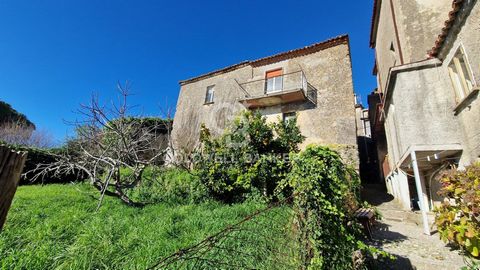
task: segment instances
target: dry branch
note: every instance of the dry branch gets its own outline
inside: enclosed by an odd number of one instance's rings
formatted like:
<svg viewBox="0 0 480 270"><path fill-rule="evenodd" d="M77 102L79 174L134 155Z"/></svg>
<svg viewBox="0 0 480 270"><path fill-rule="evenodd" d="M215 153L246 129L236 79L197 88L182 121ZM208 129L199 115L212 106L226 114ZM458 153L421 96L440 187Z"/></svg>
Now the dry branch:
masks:
<svg viewBox="0 0 480 270"><path fill-rule="evenodd" d="M67 145L67 151L59 156L56 162L49 164L38 164L36 168L26 173L34 175L32 180L40 179L49 173L59 174L81 172L87 176L91 183L100 193L98 208L100 206L105 195L117 197L125 203L132 206L141 206L141 203L132 201L126 194L126 190L134 188L140 184L144 170L149 166L162 164L165 155L169 144L172 121L148 118L133 117L129 114L128 95L129 97L128 84L124 86L118 84L120 95L119 102L106 106L100 103L96 94L92 96L89 104L82 104L78 112L82 116L82 120L73 122L77 135L75 139L69 141ZM132 173L127 175L122 175L120 171L126 169Z"/></svg>

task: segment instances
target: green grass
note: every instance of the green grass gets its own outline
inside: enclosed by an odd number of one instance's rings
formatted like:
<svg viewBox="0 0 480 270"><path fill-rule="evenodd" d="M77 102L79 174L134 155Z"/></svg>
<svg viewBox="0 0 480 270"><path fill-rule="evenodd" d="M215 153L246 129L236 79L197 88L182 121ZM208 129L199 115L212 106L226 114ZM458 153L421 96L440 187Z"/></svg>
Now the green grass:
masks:
<svg viewBox="0 0 480 270"><path fill-rule="evenodd" d="M145 269L163 257L197 242L265 206L254 202L232 205L225 205L215 202L208 202L192 205L177 205L162 203L147 206L141 209L129 207L112 198L107 198L99 211L95 213L97 192L85 184L70 185L23 186L18 189L4 228L0 235L0 268L5 269ZM249 240L243 243L236 241L229 241L240 245L239 249L253 252L263 250L272 251L271 245L279 245L280 241L285 241L285 236L272 228L284 228L289 219L275 219L267 216L259 222L252 222ZM261 268L280 268L267 263L266 257L242 259L249 260L248 265L262 266ZM269 246L262 248L257 241L261 238L269 239ZM285 214L289 208L279 209ZM232 256L226 253L220 256Z"/></svg>

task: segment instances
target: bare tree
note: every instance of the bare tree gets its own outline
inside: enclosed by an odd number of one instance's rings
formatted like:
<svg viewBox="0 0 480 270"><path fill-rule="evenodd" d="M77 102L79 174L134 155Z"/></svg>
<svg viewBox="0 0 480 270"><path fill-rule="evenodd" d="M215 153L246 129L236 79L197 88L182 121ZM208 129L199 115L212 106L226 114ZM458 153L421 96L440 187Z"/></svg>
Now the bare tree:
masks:
<svg viewBox="0 0 480 270"><path fill-rule="evenodd" d="M149 121L145 118L132 117L129 113L130 108L127 103L129 92L128 83L123 86L118 83L118 89L120 93L120 98L118 102L112 102L109 107L101 105L97 96L93 94L89 104L80 106L79 112L85 120L73 122L77 132L77 138L68 142L66 152L58 157L58 161L50 164L38 164L36 168L28 173L33 173L33 181L50 173L61 174L82 171L87 175L92 185L101 192L97 209L101 204L105 195L117 197L127 204L133 206L141 206L141 202L135 202L127 196L126 191L140 185L142 181L142 175L146 167L161 163L163 158L167 151L167 146L170 135L172 121L168 119L157 121ZM127 174L121 174L121 169L127 168L131 173Z"/></svg>
<svg viewBox="0 0 480 270"><path fill-rule="evenodd" d="M11 121L0 124L0 140L9 144L20 145L32 147L43 148L48 148L54 146L52 135L45 130L36 130L34 126L26 124L25 122L19 121Z"/></svg>
<svg viewBox="0 0 480 270"><path fill-rule="evenodd" d="M34 128L27 126L24 123L17 121L13 122L6 122L1 124L0 129L0 140L10 144L21 145L27 145L29 139L32 135Z"/></svg>
<svg viewBox="0 0 480 270"><path fill-rule="evenodd" d="M46 149L54 147L56 145L54 141L53 135L48 131L44 129L36 129L32 134L32 135L29 140L28 146Z"/></svg>

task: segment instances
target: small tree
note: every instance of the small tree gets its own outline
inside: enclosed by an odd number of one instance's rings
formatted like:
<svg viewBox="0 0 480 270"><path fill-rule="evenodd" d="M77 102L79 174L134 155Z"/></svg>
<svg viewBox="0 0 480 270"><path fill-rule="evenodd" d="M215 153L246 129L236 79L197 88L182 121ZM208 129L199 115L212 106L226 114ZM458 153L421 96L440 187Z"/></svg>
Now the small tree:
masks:
<svg viewBox="0 0 480 270"><path fill-rule="evenodd" d="M141 202L134 202L127 196L125 191L140 185L145 168L160 163L167 151L166 143L170 142L171 120L162 120L147 118L135 118L130 115L127 100L129 95L128 84L124 86L118 85L121 99L118 103L112 103L111 107L106 107L100 104L97 96L93 95L89 104L81 106L79 113L84 116L84 120L74 122L77 134L76 138L68 142L64 153L58 156L58 161L50 164L38 164L34 171L34 180L52 172L63 174L79 170L84 172L88 177L92 185L101 192L98 206L99 208L105 195L117 197L127 204L133 206L141 206ZM122 174L121 169L130 170L130 174Z"/></svg>

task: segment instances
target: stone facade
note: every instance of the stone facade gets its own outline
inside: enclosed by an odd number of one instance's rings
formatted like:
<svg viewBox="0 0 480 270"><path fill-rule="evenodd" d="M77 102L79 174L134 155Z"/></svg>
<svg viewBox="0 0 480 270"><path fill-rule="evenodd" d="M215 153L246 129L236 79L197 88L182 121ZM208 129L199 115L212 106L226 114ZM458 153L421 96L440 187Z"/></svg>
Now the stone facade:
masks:
<svg viewBox="0 0 480 270"><path fill-rule="evenodd" d="M443 47L441 49L438 56L444 63L450 63L454 55L460 47L465 51L468 66L471 71L475 89L479 89L480 83L480 7L477 1L465 1L457 17L459 17L453 25ZM459 137L463 146L463 153L461 163L465 165L479 160L480 154L480 100L478 92L472 92L472 95L461 100L456 97L450 100L450 108L454 106L455 115L455 119L458 124L460 131ZM444 64L441 68L442 76L445 77L449 76L448 66ZM449 92L453 92L451 86ZM449 81L449 87L452 83Z"/></svg>
<svg viewBox="0 0 480 270"><path fill-rule="evenodd" d="M390 67L397 66L426 59L426 53L433 45L437 36L440 32L447 15L451 8L451 4L452 0L376 0L376 8L373 20L371 42L371 46L375 48L379 90L383 92L386 87Z"/></svg>
<svg viewBox="0 0 480 270"><path fill-rule="evenodd" d="M370 122L370 118L368 113L368 109L365 109L361 104L357 103L356 108L357 142L360 159L360 168L359 170L362 183L373 183L377 182L378 178L378 164L377 160L372 157L376 150L374 142L372 138Z"/></svg>
<svg viewBox="0 0 480 270"><path fill-rule="evenodd" d="M430 209L442 199L436 195L440 187L434 177L451 162L464 166L476 161L480 156L480 102L478 98L480 47L477 43L480 39L480 8L476 0L453 1L437 1L418 0L400 1L384 1L380 11L376 10L372 32L372 47L376 50L377 62L376 68L379 90L371 95L381 97L381 105L371 109L370 114L381 115L373 124L374 136L378 137L383 124L387 148L376 152L388 152L385 159L388 170L383 169L387 188L405 208L416 207ZM464 55L465 63L463 67L468 77L472 78L471 86L465 97L459 98L455 83L455 79L450 69L452 58L460 52ZM397 49L388 56L386 45L392 39L399 39L403 53L403 63L393 60L399 58ZM389 9L392 2L397 15L397 30L385 22L393 19ZM435 56L427 51L435 45Z"/></svg>
<svg viewBox="0 0 480 270"><path fill-rule="evenodd" d="M301 147L314 143L329 145L343 145L349 151L344 156L353 157L353 164L358 167L358 154L356 146L355 106L348 36L342 36L324 42L257 60L243 63L180 82L181 87L175 115L172 136L173 144L177 151L189 152L198 144L199 130L202 123L215 134L221 134L231 120L243 110L247 109L258 110L270 121L280 121L287 115L295 114L299 128L306 139ZM282 69L283 90L279 92L265 94L266 72ZM207 87L214 86L214 102L205 103Z"/></svg>

